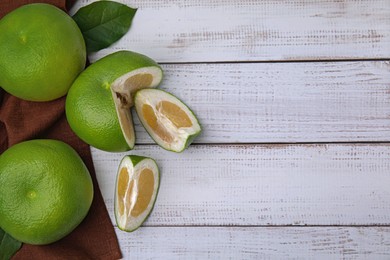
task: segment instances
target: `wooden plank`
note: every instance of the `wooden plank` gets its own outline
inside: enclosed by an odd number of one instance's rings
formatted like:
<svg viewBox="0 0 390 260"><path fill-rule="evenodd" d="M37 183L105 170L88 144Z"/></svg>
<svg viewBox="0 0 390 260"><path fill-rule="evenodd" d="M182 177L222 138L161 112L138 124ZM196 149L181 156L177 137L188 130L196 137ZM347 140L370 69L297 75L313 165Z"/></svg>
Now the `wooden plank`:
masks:
<svg viewBox="0 0 390 260"><path fill-rule="evenodd" d="M253 0L238 1L234 0L220 0L216 1L202 0L179 1L157 0L122 0L123 3L139 8L132 25L131 31L115 45L90 57L92 61L117 50L127 49L143 53L160 62L193 62L216 61L246 61L344 59L390 58L390 1L386 0L341 1L321 0L310 0L290 1L268 0L261 1ZM80 7L94 1L88 0L80 0L71 12L73 13Z"/></svg>
<svg viewBox="0 0 390 260"><path fill-rule="evenodd" d="M117 230L119 240L124 259L389 259L390 233L390 227L358 227L308 227L270 228L248 227L239 228L235 227L222 227L218 228L202 227L174 227L142 228L132 233L127 233Z"/></svg>
<svg viewBox="0 0 390 260"><path fill-rule="evenodd" d="M258 143L321 142L390 141L390 61L371 61L365 62L272 63L164 65L165 77L161 88L169 91L178 96L194 110L204 128L203 134L196 139L196 143ZM141 125L135 113L134 115L137 137L136 142L140 144L149 144L154 143Z"/></svg>
<svg viewBox="0 0 390 260"><path fill-rule="evenodd" d="M390 176L390 144L330 144L328 145L194 145L183 153L179 154L166 151L154 145L138 145L133 152L125 153L152 157L156 160L161 170L161 185L155 208L145 226L203 225L390 225L390 194L389 190ZM117 167L124 153L107 153L92 148L93 157L98 179L107 208L113 220L113 199Z"/></svg>

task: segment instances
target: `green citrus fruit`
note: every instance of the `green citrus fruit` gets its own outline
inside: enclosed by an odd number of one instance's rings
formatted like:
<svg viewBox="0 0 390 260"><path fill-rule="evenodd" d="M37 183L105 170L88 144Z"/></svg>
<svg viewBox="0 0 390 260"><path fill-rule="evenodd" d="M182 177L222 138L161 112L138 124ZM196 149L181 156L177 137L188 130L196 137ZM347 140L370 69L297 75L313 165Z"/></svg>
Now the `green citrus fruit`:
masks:
<svg viewBox="0 0 390 260"><path fill-rule="evenodd" d="M155 87L162 81L162 71L155 61L143 55L128 51L120 51L109 55L95 62L80 74L71 87L68 93L66 101L66 115L69 123L73 131L83 140L87 143L99 149L112 152L117 152L126 151L134 147L135 140L135 136L131 113L130 109L133 104L133 93L139 89L149 87Z"/></svg>
<svg viewBox="0 0 390 260"><path fill-rule="evenodd" d="M34 244L47 244L58 240L70 233L84 219L91 205L93 196L93 186L89 172L78 154L68 145L62 142L54 140L31 140L14 145L3 153L0 157L0 227L14 238L25 243Z"/></svg>
<svg viewBox="0 0 390 260"><path fill-rule="evenodd" d="M169 93L158 89L142 89L137 92L135 96L135 106L137 114L141 122L149 134L156 143L165 149L176 152L181 152L191 144L195 137L199 135L201 131L201 128L196 117L190 109L181 101L176 97Z"/></svg>
<svg viewBox="0 0 390 260"><path fill-rule="evenodd" d="M126 231L134 231L147 219L153 208L157 196L159 185L159 172L158 167L154 160L150 158L133 155L129 156L125 156L120 163L117 175L115 193L115 215L117 224L120 229Z"/></svg>
<svg viewBox="0 0 390 260"><path fill-rule="evenodd" d="M48 4L39 3L21 6L0 19L0 87L13 95L26 100L37 101L47 101L56 99L66 94L72 83L79 73L84 69L86 60L86 50L84 40L79 28L72 18L64 12L56 7Z"/></svg>

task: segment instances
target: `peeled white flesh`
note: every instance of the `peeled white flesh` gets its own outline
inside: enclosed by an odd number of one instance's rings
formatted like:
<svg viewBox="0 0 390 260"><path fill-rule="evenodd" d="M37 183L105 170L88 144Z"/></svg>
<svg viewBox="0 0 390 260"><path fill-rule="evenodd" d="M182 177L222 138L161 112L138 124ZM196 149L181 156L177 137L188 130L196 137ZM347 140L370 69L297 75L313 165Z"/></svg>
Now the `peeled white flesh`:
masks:
<svg viewBox="0 0 390 260"><path fill-rule="evenodd" d="M138 115L145 128L151 136L159 145L168 150L179 152L183 150L188 143L187 142L190 137L199 133L201 129L197 119L190 109L187 106L174 96L165 91L154 89L144 89L137 92L135 99L135 106ZM177 114L181 114L180 117L177 115L179 123L174 121L176 121L174 112L169 115L166 112L163 104L167 104L177 110Z"/></svg>
<svg viewBox="0 0 390 260"><path fill-rule="evenodd" d="M143 223L150 213L154 205L157 195L159 183L159 177L158 168L156 164L152 159L146 158L140 162L134 167L129 157L125 157L120 164L117 180L117 186L115 197L115 214L118 227L123 230L128 231L132 231L138 228ZM121 184L118 183L121 180Z"/></svg>
<svg viewBox="0 0 390 260"><path fill-rule="evenodd" d="M133 149L135 142L135 135L132 117L130 109L133 105L133 97L134 93L140 89L145 88L152 88L157 86L161 81L162 77L162 73L160 69L156 67L147 67L143 68L137 69L123 75L114 81L111 86L111 91L120 125L125 139L129 147Z"/></svg>

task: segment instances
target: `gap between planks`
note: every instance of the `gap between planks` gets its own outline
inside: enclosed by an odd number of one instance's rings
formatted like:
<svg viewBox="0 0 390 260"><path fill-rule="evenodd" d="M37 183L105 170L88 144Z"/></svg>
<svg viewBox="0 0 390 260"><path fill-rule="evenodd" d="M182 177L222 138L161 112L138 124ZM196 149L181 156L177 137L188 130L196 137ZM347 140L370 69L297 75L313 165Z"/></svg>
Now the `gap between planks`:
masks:
<svg viewBox="0 0 390 260"><path fill-rule="evenodd" d="M388 259L389 255L390 235L390 229L385 227L375 228L326 227L290 228L280 228L276 227L264 228L245 227L241 228L181 228L170 227L166 228L142 228L132 233L128 233L115 229L125 259L147 259L151 258L166 259L343 259L347 258Z"/></svg>
<svg viewBox="0 0 390 260"><path fill-rule="evenodd" d="M296 2L276 1L237 1L233 0L219 1L201 1L197 0L177 1L166 1L144 0L137 1L123 0L123 3L139 8L128 33L114 45L91 56L92 61L118 50L127 49L146 54L159 62L183 62L270 60L317 60L381 58L387 58L390 54L390 33L388 29L390 25L390 5L388 0L340 1L317 0ZM93 1L80 0L76 2L72 12Z"/></svg>
<svg viewBox="0 0 390 260"><path fill-rule="evenodd" d="M92 148L92 152L96 173L103 196L113 222L113 198L117 168L124 155L137 154L154 158L158 164L162 174L159 194L154 210L145 225L162 226L168 225L225 226L237 226L244 225L257 226L290 225L297 226L312 225L329 226L390 225L388 184L390 180L389 170L390 144L347 144L281 145L255 145L249 146L236 144L223 146L214 145L202 146L192 146L180 155L166 151L155 145L139 146L133 151L118 154L106 153Z"/></svg>
<svg viewBox="0 0 390 260"><path fill-rule="evenodd" d="M237 225L159 225L143 224L139 227L144 228L333 228L331 227L350 228L390 228L390 224L379 224L361 225L363 224L355 225L344 225L346 224L340 225L335 224L333 225L282 225L284 224L278 225L247 225L243 224ZM119 229L117 225L113 224L114 227Z"/></svg>
<svg viewBox="0 0 390 260"><path fill-rule="evenodd" d="M165 78L159 87L176 95L193 110L204 127L204 131L194 142L199 143L287 143L378 142L390 141L390 87L390 61L372 61L370 62L341 62L296 63L212 64L171 65L164 65ZM136 134L136 143L153 143L140 124L137 114L133 112Z"/></svg>
<svg viewBox="0 0 390 260"><path fill-rule="evenodd" d="M339 144L351 145L358 144L356 145L363 144L371 144L375 145L377 144L381 145L381 144L385 145L390 144L390 141L356 141L352 142L348 141L334 141L332 142L248 142L220 143L192 143L191 146L204 146L208 145L227 146L231 146L238 145L243 146L264 145L276 145L274 146L281 145L317 145L315 144L322 145L330 145L335 144L341 145ZM158 146L156 143L140 143L135 145L140 146L149 146L153 145Z"/></svg>
<svg viewBox="0 0 390 260"><path fill-rule="evenodd" d="M390 62L390 55L389 57L379 58L369 58L363 59L359 58L353 59L325 59L317 60L319 59L313 60L314 59L290 60L263 60L233 61L235 60L228 61L230 60L224 61L201 61L187 62L183 61L183 62L178 61L170 62L159 62L160 65L183 65L212 64L240 64L240 63L244 64L271 63L271 64L276 63L312 63L327 62L325 63L333 62L337 63L350 62L373 62L377 61Z"/></svg>

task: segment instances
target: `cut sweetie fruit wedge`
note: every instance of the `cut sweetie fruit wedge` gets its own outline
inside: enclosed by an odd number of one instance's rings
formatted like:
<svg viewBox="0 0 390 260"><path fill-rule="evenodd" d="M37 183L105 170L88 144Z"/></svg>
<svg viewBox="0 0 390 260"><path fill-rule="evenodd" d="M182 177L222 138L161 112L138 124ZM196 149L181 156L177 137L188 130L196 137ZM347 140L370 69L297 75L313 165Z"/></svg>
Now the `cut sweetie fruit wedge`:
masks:
<svg viewBox="0 0 390 260"><path fill-rule="evenodd" d="M155 61L141 54L128 51L120 51L109 55L97 61L91 65L79 75L72 85L66 99L66 114L68 122L72 129L82 140L90 145L102 150L113 152L121 152L129 150L133 148L135 143L135 136L131 113L130 109L133 105L133 94L138 90L144 88L152 88L157 86L161 82L163 75L161 68Z"/></svg>
<svg viewBox="0 0 390 260"><path fill-rule="evenodd" d="M146 220L153 208L157 195L159 187L159 170L155 161L150 158L133 155L123 157L119 166L116 180L115 197L115 215L117 226L122 230L130 232L136 230Z"/></svg>
<svg viewBox="0 0 390 260"><path fill-rule="evenodd" d="M199 135L201 131L201 128L195 115L185 104L176 97L169 93L162 90L154 89L142 89L135 93L135 105L136 111L141 122L149 134L155 141L159 145L165 149L176 152L181 152L191 144L195 137Z"/></svg>

